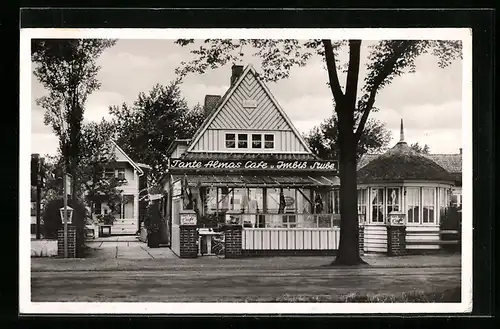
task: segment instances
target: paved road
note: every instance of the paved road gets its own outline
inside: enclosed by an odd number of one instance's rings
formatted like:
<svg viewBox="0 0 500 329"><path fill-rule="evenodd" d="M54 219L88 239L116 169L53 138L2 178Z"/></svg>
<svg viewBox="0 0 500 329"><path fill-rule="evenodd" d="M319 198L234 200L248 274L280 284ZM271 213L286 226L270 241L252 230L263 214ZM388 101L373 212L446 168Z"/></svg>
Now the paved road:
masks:
<svg viewBox="0 0 500 329"><path fill-rule="evenodd" d="M85 302L224 302L251 301L270 301L274 298L285 295L316 296L343 296L353 293L393 293L408 292L415 289L424 290L442 290L459 286L461 273L460 267L438 267L434 266L414 268L331 268L279 269L239 268L229 267L222 269L208 265L201 268L191 267L176 267L159 270L137 271L40 271L32 272L32 302L72 301Z"/></svg>

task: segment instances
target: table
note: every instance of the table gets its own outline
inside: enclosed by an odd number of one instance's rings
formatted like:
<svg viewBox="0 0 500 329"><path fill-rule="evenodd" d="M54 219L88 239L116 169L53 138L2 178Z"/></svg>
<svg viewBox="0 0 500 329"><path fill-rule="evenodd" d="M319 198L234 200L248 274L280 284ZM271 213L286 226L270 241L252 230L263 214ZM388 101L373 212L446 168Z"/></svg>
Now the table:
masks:
<svg viewBox="0 0 500 329"><path fill-rule="evenodd" d="M209 229L199 229L199 235L198 246L199 244L198 252L198 256L207 255L207 256L214 255L216 255L212 253L212 240L214 236L218 236L222 233L218 232L214 232L213 230ZM205 237L207 244L207 252L204 254L202 254L202 245L203 237Z"/></svg>
<svg viewBox="0 0 500 329"><path fill-rule="evenodd" d="M112 225L99 225L99 236L110 236L111 234L111 229ZM104 233L104 229L107 229L107 233L105 235Z"/></svg>

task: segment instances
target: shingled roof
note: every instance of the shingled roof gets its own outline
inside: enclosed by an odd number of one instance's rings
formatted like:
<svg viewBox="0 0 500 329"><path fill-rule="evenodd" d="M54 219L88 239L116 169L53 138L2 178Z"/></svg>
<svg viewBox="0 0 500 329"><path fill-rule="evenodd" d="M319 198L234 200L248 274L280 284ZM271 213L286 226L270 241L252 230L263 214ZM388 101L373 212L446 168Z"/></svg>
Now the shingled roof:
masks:
<svg viewBox="0 0 500 329"><path fill-rule="evenodd" d="M379 182L416 180L431 181L441 181L452 182L456 180L449 172L432 160L414 151L404 141L398 143L391 149L385 153L377 157L359 169L357 175L358 179L358 183L370 183Z"/></svg>
<svg viewBox="0 0 500 329"><path fill-rule="evenodd" d="M462 174L462 154L420 154L423 156L432 160L449 172L453 174ZM357 164L357 168L358 170L365 166L379 156L379 154L364 154L359 160Z"/></svg>

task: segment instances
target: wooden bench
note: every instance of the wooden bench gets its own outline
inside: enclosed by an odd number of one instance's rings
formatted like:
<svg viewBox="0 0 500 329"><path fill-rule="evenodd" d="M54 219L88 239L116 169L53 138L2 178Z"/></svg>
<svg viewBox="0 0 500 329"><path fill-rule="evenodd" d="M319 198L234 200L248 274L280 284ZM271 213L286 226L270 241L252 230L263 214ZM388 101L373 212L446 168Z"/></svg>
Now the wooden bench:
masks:
<svg viewBox="0 0 500 329"><path fill-rule="evenodd" d="M413 245L446 245L459 244L461 240L443 240L439 239L441 240L414 240L406 241L406 244ZM425 235L426 233L429 234L434 234L438 233L440 235L446 234L449 235L458 235L460 232L457 230L441 230L439 231L434 232L424 231L412 231L412 233L416 233Z"/></svg>

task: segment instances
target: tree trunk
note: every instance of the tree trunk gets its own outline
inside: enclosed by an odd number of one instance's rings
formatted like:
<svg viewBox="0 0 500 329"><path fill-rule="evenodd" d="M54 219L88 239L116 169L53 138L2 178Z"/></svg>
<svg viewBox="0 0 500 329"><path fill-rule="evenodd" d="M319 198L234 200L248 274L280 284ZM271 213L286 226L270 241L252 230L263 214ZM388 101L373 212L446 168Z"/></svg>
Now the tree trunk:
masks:
<svg viewBox="0 0 500 329"><path fill-rule="evenodd" d="M342 137L339 143L340 153L339 174L341 183L340 188L340 210L341 214L340 229L340 240L338 253L336 258L331 265L353 265L366 264L361 258L359 254L359 227L357 209L357 181L356 158L356 143L353 132L345 129L339 132L339 138Z"/></svg>

